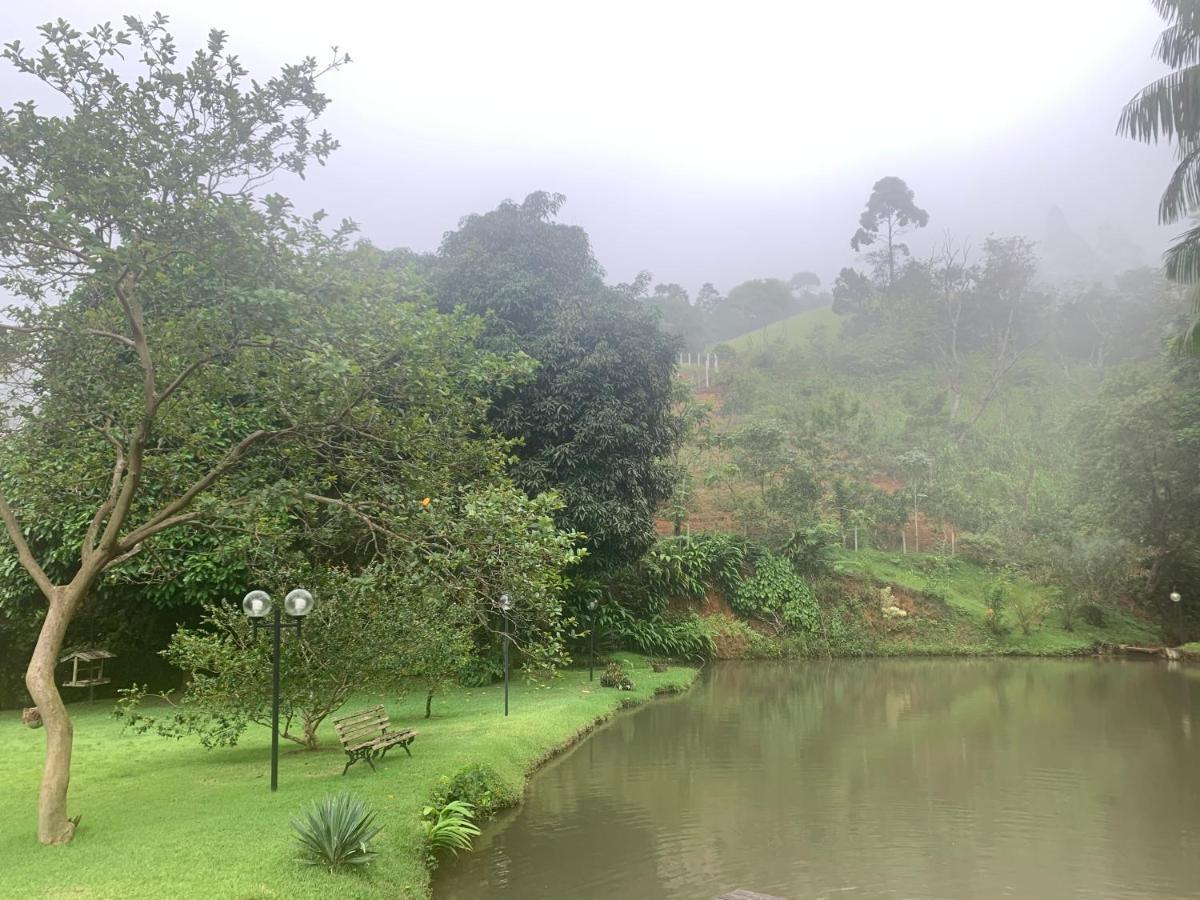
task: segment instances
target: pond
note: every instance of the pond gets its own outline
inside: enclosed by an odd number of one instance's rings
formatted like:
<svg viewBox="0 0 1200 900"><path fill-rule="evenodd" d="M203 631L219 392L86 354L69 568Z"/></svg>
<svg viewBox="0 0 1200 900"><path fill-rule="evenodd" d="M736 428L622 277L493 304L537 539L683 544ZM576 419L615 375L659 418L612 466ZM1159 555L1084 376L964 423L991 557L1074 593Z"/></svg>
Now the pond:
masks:
<svg viewBox="0 0 1200 900"><path fill-rule="evenodd" d="M1200 669L1134 661L982 659L720 664L709 669L687 696L655 702L619 718L534 776L525 803L485 827L473 853L443 864L433 886L436 900L591 898L707 900L738 887L789 898L1165 898L1200 897L1200 734Z"/></svg>

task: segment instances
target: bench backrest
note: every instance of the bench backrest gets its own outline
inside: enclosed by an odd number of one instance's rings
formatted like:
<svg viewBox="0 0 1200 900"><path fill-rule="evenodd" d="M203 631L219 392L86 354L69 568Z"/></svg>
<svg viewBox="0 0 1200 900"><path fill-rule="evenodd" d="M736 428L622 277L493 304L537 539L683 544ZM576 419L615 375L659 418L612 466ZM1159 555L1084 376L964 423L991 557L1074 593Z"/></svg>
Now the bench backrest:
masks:
<svg viewBox="0 0 1200 900"><path fill-rule="evenodd" d="M390 724L388 716L382 705L378 705L369 709L333 719L335 729L343 746L354 745L386 732Z"/></svg>

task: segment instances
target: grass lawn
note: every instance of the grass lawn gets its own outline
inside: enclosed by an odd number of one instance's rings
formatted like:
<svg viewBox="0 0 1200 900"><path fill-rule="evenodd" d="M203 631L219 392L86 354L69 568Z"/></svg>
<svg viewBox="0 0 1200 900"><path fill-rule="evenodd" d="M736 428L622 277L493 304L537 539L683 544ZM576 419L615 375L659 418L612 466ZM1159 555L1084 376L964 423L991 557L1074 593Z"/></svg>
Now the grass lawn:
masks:
<svg viewBox="0 0 1200 900"><path fill-rule="evenodd" d="M386 694L356 696L347 705L348 712L382 700L395 724L419 729L411 759L395 749L379 765L377 774L362 762L341 778L345 757L328 722L320 732L323 749L309 753L287 742L281 746L278 793L269 793L269 730L253 725L236 748L206 751L193 741L172 741L153 735L123 734L107 700L71 706L76 729L69 812L83 817L74 842L62 847L41 847L35 840L36 802L44 744L44 732L21 727L19 710L0 713L0 897L94 898L426 897L429 883L418 840L419 810L441 779L474 762L487 762L515 788L541 760L626 702L646 700L659 691L683 689L696 676L693 669L674 668L657 675L641 657L624 653L637 688L630 694L588 683L586 670L571 669L542 687L516 680L511 687L510 717L503 718L502 687L459 688L434 700L432 720L423 720L423 694L415 691L402 701ZM378 812L380 857L364 871L333 876L298 862L288 821L314 800L350 788Z"/></svg>

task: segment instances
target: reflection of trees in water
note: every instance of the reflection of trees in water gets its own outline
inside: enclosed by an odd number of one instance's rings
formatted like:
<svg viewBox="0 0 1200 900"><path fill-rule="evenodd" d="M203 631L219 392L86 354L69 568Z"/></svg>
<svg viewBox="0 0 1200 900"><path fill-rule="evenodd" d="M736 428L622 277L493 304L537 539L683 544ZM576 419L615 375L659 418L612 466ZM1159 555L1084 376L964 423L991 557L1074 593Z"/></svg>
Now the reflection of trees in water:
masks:
<svg viewBox="0 0 1200 900"><path fill-rule="evenodd" d="M1173 896L1200 883L1200 819L1191 810L1200 794L1196 749L1184 722L1200 720L1200 677L1150 664L1004 660L865 661L717 666L685 699L650 706L616 722L539 778L515 836L503 838L510 858L527 852L549 871L601 854L625 872L611 873L605 888L635 896L704 896L706 889L744 884L788 896L806 896L855 883L863 895L996 896L1005 885L1012 896L1119 895L1132 884L1150 896ZM569 892L570 880L552 883Z"/></svg>

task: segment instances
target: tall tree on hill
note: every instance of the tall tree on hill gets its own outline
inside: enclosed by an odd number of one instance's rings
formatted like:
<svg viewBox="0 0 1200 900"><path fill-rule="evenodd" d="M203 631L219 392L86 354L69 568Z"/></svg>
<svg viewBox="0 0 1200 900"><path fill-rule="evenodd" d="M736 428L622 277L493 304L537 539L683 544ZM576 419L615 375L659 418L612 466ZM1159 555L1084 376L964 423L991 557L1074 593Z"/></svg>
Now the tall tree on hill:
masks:
<svg viewBox="0 0 1200 900"><path fill-rule="evenodd" d="M857 252L882 240L882 267L886 275L886 284L889 288L895 283L898 256L908 256L908 246L898 239L912 229L926 227L930 214L916 205L914 193L900 177L886 176L875 183L859 222L859 227L850 240L851 248Z"/></svg>
<svg viewBox="0 0 1200 900"><path fill-rule="evenodd" d="M680 439L681 427L672 410L672 378L677 343L659 329L656 312L639 299L649 285L649 275L620 291L606 286L584 229L553 221L565 198L539 191L518 204L508 200L491 212L468 216L443 241L431 281L442 309L464 308L485 318L484 345L523 351L539 363L534 378L496 397L492 420L501 433L519 441L514 477L531 496L555 488L565 501L559 524L586 535L591 567L603 567L633 558L652 543L654 511L672 494L672 477L666 461Z"/></svg>
<svg viewBox="0 0 1200 900"><path fill-rule="evenodd" d="M1179 161L1163 193L1159 208L1159 221L1164 224L1172 224L1200 214L1200 0L1153 0L1154 5L1167 24L1154 49L1155 56L1174 71L1145 87L1123 108L1117 127L1118 133L1145 143L1156 143L1161 139L1175 143ZM1200 224L1193 224L1166 252L1166 271L1169 278L1191 287L1193 304L1191 320L1176 338L1176 349L1192 355L1200 354Z"/></svg>

